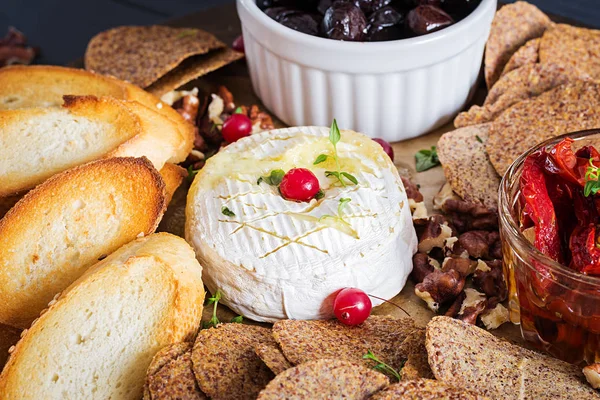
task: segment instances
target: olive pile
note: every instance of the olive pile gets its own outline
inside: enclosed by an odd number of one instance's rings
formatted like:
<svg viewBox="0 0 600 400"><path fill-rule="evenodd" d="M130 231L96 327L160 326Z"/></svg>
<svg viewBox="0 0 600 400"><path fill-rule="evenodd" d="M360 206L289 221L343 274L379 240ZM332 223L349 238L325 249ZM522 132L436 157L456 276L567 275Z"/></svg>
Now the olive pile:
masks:
<svg viewBox="0 0 600 400"><path fill-rule="evenodd" d="M442 29L462 19L475 9L481 0L257 0L257 5L271 18L289 28L311 35L346 41L389 41L423 35Z"/></svg>

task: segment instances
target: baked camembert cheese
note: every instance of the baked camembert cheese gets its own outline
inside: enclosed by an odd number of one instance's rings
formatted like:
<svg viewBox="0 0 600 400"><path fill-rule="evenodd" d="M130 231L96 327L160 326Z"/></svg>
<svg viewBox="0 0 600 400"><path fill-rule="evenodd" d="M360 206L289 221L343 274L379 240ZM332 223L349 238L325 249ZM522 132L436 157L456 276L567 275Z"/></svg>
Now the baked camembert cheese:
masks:
<svg viewBox="0 0 600 400"><path fill-rule="evenodd" d="M265 132L249 136L229 145L209 160L196 176L188 195L186 214L186 237L204 268L204 281L212 293L221 290L222 302L236 312L252 320L271 322L281 319L319 319L332 317L332 303L336 292L345 287L359 288L371 295L389 299L401 291L412 268L412 257L416 250L417 242L406 193L396 168L379 144L364 135L343 130L336 149L329 140L329 128L297 127ZM276 186L261 178L277 170L288 171L293 168L308 168L318 179L322 194L309 202L295 202L284 199ZM326 172L337 168L356 178L357 184L347 181L343 183ZM373 298L373 305L381 303Z"/></svg>

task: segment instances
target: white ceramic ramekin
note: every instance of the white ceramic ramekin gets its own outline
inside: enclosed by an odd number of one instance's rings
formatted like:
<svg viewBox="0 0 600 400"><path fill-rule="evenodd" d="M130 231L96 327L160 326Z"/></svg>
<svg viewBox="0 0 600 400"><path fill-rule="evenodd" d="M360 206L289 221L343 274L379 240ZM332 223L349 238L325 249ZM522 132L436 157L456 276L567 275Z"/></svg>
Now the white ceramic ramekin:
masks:
<svg viewBox="0 0 600 400"><path fill-rule="evenodd" d="M335 117L340 127L355 130L393 142L421 135L447 122L465 105L474 91L481 64L484 49L498 0L485 0L465 19L443 30L419 37L387 42L345 42L310 36L290 29L274 21L256 6L255 0L237 0L238 12L242 23L247 61L254 90L266 106L288 125L313 125L328 126Z"/></svg>

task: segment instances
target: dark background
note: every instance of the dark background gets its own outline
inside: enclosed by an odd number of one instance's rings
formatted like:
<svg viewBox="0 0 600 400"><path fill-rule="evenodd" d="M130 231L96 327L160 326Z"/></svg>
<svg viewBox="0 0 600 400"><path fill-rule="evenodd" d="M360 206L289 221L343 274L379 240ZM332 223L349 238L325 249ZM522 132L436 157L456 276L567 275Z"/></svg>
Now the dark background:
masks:
<svg viewBox="0 0 600 400"><path fill-rule="evenodd" d="M65 64L82 56L88 41L94 34L111 27L122 25L141 25L161 23L167 20L221 5L231 3L235 0L0 0L0 36L3 36L9 26L13 26L22 31L28 36L30 45L39 46L43 51L37 63ZM600 28L600 0L528 0L546 12L570 18L590 26Z"/></svg>

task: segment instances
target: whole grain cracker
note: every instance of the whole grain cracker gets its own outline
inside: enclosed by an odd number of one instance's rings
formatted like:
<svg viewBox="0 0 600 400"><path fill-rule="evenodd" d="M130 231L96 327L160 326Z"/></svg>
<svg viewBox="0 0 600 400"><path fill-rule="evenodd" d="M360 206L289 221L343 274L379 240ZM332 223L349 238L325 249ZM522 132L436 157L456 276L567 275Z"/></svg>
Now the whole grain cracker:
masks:
<svg viewBox="0 0 600 400"><path fill-rule="evenodd" d="M403 381L408 380L412 380L421 378L430 379L434 379L434 375L429 366L427 351L425 345L426 332L425 329L419 328L409 335L400 346L402 354L408 354L408 358L401 371L401 377Z"/></svg>
<svg viewBox="0 0 600 400"><path fill-rule="evenodd" d="M472 106L469 110L458 115L454 121L455 127L460 127L490 122L499 116L502 112L520 101L535 97L553 88L577 79L589 79L588 75L570 67L553 64L530 64L510 72L499 79L489 92L483 106Z"/></svg>
<svg viewBox="0 0 600 400"><path fill-rule="evenodd" d="M525 400L566 399L580 398L599 399L600 395L587 385L579 367L561 361L520 347L498 338L486 331L473 325L448 317L439 316L432 319L427 326L426 345L429 357L429 363L437 379L451 386L461 387L478 392L493 399L517 398Z"/></svg>
<svg viewBox="0 0 600 400"><path fill-rule="evenodd" d="M277 375L293 366L285 357L285 356L279 347L274 343L260 343L255 346L255 352L259 357L275 375Z"/></svg>
<svg viewBox="0 0 600 400"><path fill-rule="evenodd" d="M158 352L154 357L148 369L144 390L144 400L165 400L172 399L200 400L208 398L200 390L196 382L192 367L191 355L192 343L184 342L165 347Z"/></svg>
<svg viewBox="0 0 600 400"><path fill-rule="evenodd" d="M261 343L269 343L274 344L270 329L264 327L235 323L230 323L217 326L216 328L204 329L199 332L192 353L193 370L200 388L206 395L215 400L224 399L255 399L258 394L274 376L271 371L256 354L254 350L255 346Z"/></svg>
<svg viewBox="0 0 600 400"><path fill-rule="evenodd" d="M442 382L430 379L417 379L404 381L391 385L371 397L372 400L395 400L399 399L406 400L484 400L487 398L474 392L459 388L452 387L447 385Z"/></svg>
<svg viewBox="0 0 600 400"><path fill-rule="evenodd" d="M258 396L258 400L293 399L366 399L389 384L389 380L385 375L358 364L336 359L322 359L305 363L289 369L277 376Z"/></svg>
<svg viewBox="0 0 600 400"><path fill-rule="evenodd" d="M505 66L502 72L501 77L511 71L526 65L534 64L538 63L539 59L539 49L541 38L536 38L528 41L515 52L511 57Z"/></svg>
<svg viewBox="0 0 600 400"><path fill-rule="evenodd" d="M490 124L484 124L460 128L442 135L437 144L437 152L447 180L454 192L468 202L482 204L491 209L497 209L497 197L500 178L490 162L484 145L488 139Z"/></svg>
<svg viewBox="0 0 600 400"><path fill-rule="evenodd" d="M156 25L152 26L121 26L100 33L93 37L87 47L84 60L86 69L126 80L139 86L145 88L176 67L183 61L192 56L206 54L213 50L225 48L225 44L209 33L198 29L184 28L174 28L165 26Z"/></svg>
<svg viewBox="0 0 600 400"><path fill-rule="evenodd" d="M600 30L595 30L582 28L561 24L551 29L547 30L541 38L539 54L540 63L553 63L571 67L586 73L595 79L600 79Z"/></svg>
<svg viewBox="0 0 600 400"><path fill-rule="evenodd" d="M356 326L348 326L341 323L337 320L319 321L283 320L273 324L273 336L286 357L292 364L296 365L313 360L324 358L341 359L361 363L368 366L372 366L373 362L369 360L364 360L363 356L370 350L381 360L399 371L407 357L406 353L402 354L399 346L415 328L412 318L398 319L387 316L371 316L363 323Z"/></svg>
<svg viewBox="0 0 600 400"><path fill-rule="evenodd" d="M544 32L552 23L548 16L541 11L535 6L523 1L519 1L514 3L506 5L496 12L492 25L486 46L484 62L484 70L487 87L491 88L499 78L505 66L513 54L528 41L541 36Z"/></svg>
<svg viewBox="0 0 600 400"><path fill-rule="evenodd" d="M228 48L217 50L205 55L191 57L184 61L175 69L169 72L148 87L147 90L158 97L162 97L166 93L179 88L187 83L244 57L243 53L238 52Z"/></svg>
<svg viewBox="0 0 600 400"><path fill-rule="evenodd" d="M571 83L557 87L534 98L520 102L506 110L495 120L491 124L489 130L489 137L485 145L490 160L499 174L503 175L514 160L521 154L533 146L545 140L565 133L600 127L600 83L596 82L578 80Z"/></svg>

